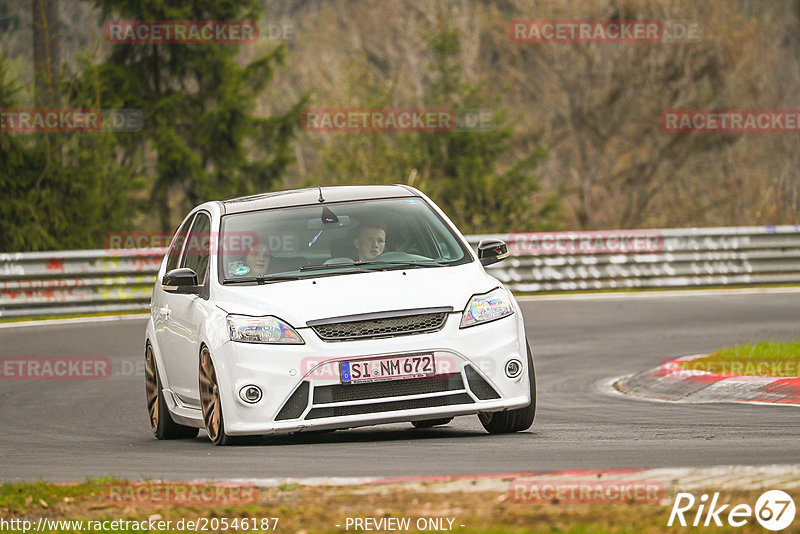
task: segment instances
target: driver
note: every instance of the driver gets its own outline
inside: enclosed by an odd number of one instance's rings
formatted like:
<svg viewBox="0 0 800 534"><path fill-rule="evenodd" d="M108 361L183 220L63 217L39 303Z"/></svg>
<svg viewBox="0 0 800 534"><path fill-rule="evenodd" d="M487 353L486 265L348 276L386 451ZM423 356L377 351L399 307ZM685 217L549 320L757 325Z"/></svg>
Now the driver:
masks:
<svg viewBox="0 0 800 534"><path fill-rule="evenodd" d="M358 261L366 261L371 260L384 252L386 241L386 229L384 223L371 222L362 224L358 230L354 239L353 243L358 253Z"/></svg>
<svg viewBox="0 0 800 534"><path fill-rule="evenodd" d="M266 274L270 263L270 254L265 242L266 241L260 240L258 244L250 248L244 258L244 265L249 268L249 275L254 276L260 276Z"/></svg>

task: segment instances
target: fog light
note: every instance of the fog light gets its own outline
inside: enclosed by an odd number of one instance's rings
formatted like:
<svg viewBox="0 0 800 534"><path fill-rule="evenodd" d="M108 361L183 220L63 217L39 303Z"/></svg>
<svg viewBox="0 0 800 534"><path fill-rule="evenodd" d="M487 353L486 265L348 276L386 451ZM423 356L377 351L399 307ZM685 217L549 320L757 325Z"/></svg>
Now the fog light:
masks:
<svg viewBox="0 0 800 534"><path fill-rule="evenodd" d="M510 378L516 378L521 374L522 370L522 364L519 360L513 359L507 362L505 366L505 374Z"/></svg>
<svg viewBox="0 0 800 534"><path fill-rule="evenodd" d="M260 388L256 386L252 385L248 385L241 388L239 394L241 399L247 403L254 404L260 401L262 397L262 392Z"/></svg>

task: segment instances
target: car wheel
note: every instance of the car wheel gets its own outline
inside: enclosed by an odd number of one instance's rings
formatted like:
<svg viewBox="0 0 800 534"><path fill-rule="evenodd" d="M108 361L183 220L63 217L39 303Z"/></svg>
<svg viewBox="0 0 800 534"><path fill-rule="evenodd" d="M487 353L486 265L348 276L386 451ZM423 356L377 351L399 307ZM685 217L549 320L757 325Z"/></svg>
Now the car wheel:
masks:
<svg viewBox="0 0 800 534"><path fill-rule="evenodd" d="M528 374L530 386L530 395L531 401L529 405L518 409L498 412L480 412L478 415L482 426L490 433L510 433L522 431L530 428L533 423L535 415L536 401L535 373L531 350L527 344Z"/></svg>
<svg viewBox="0 0 800 534"><path fill-rule="evenodd" d="M419 429L430 428L436 426L445 425L451 422L454 419L451 417L449 418L431 419L429 420L413 421L412 424L414 427Z"/></svg>
<svg viewBox="0 0 800 534"><path fill-rule="evenodd" d="M215 369L208 348L204 346L200 353L199 368L199 389L203 418L206 430L212 443L218 446L228 445L232 442L231 437L226 434L224 428L224 420L221 401Z"/></svg>
<svg viewBox="0 0 800 534"><path fill-rule="evenodd" d="M156 438L161 440L170 439L182 439L193 438L198 435L199 429L178 424L173 421L166 404L153 350L151 345L147 342L145 353L145 379L146 397L151 427Z"/></svg>

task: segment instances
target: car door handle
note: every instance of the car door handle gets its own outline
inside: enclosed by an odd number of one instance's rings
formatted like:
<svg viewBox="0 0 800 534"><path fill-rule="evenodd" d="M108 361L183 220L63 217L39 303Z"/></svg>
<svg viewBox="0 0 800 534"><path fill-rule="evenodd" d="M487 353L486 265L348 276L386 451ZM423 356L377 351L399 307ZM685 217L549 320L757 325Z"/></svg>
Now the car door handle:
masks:
<svg viewBox="0 0 800 534"><path fill-rule="evenodd" d="M167 307L163 307L158 309L159 313L165 320L169 319L170 313L171 315L171 310Z"/></svg>

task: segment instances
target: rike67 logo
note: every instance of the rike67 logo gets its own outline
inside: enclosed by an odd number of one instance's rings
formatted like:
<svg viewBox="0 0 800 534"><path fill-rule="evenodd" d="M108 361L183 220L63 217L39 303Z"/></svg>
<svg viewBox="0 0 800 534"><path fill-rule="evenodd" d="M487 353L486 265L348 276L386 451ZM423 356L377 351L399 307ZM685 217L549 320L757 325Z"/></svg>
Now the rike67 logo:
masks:
<svg viewBox="0 0 800 534"><path fill-rule="evenodd" d="M720 493L715 492L709 502L709 494L702 494L698 500L690 493L681 492L677 494L666 526L672 527L676 520L679 525L684 527L690 525L694 527L723 526L725 521L731 527L743 527L753 518L764 528L771 531L778 531L783 530L790 526L794 520L796 512L794 500L786 492L779 490L769 490L762 494L757 500L754 508L747 504L741 504L733 505L720 503Z"/></svg>

